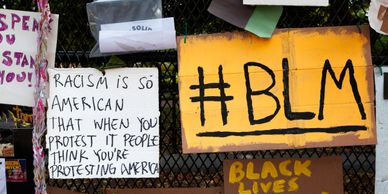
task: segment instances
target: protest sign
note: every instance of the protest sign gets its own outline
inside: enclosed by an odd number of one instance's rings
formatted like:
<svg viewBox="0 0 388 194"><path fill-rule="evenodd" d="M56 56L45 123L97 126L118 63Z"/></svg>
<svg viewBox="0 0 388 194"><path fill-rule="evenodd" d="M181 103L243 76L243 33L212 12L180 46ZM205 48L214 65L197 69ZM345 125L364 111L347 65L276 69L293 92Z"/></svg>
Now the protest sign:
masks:
<svg viewBox="0 0 388 194"><path fill-rule="evenodd" d="M5 163L6 173L7 178L7 182L27 182L27 166L26 159L7 159Z"/></svg>
<svg viewBox="0 0 388 194"><path fill-rule="evenodd" d="M179 88L182 128L183 151L186 153L275 149L375 144L374 87L368 27L339 27L295 29L286 29L278 31L270 40L262 39L248 33L230 33L194 36L188 36L185 45L183 37L179 39Z"/></svg>
<svg viewBox="0 0 388 194"><path fill-rule="evenodd" d="M38 51L38 42L39 23L42 13L11 10L0 9L0 82L0 90L2 93L0 96L0 103L7 104L11 104L27 106L31 107L34 106L34 93L35 73L34 68L36 55ZM48 36L47 55L47 63L48 67L54 67L56 47L58 23L59 16L55 14L52 14L51 30Z"/></svg>
<svg viewBox="0 0 388 194"><path fill-rule="evenodd" d="M228 160L224 161L224 190L225 194L250 194L265 193L272 194L276 193L311 194L343 194L343 184L342 161L341 157L324 157L326 158L303 159L291 159L286 158L276 159L262 159L240 160Z"/></svg>
<svg viewBox="0 0 388 194"><path fill-rule="evenodd" d="M388 170L386 166L388 158L388 150L387 152L388 144L388 99L385 98L388 93L388 67L382 67L382 69L378 68L375 68L375 79L376 101L376 119L377 127L376 125L377 133L376 158L376 175L375 190L376 194L383 194L388 192Z"/></svg>
<svg viewBox="0 0 388 194"><path fill-rule="evenodd" d="M388 35L388 1L386 0L371 0L370 5L368 12L368 18L370 26L377 32L381 34Z"/></svg>
<svg viewBox="0 0 388 194"><path fill-rule="evenodd" d="M48 129L46 140L48 149L49 165L48 170L51 178L57 179L88 178L144 178L159 177L159 116L158 83L158 70L154 68L126 68L107 70L104 75L96 69L86 68L84 69L49 69L50 93L48 101L47 125Z"/></svg>

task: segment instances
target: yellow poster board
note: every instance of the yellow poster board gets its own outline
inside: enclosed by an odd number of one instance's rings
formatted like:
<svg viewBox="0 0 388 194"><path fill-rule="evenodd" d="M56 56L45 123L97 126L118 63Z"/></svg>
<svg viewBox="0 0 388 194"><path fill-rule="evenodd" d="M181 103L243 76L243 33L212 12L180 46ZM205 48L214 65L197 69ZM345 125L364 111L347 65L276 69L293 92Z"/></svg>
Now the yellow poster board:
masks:
<svg viewBox="0 0 388 194"><path fill-rule="evenodd" d="M183 152L188 153L299 148L376 144L375 129L373 71L369 38L369 31L367 27L342 27L287 29L277 31L271 39L261 39L249 33L240 32L208 35L191 36L178 38L179 68L179 92L182 128Z"/></svg>

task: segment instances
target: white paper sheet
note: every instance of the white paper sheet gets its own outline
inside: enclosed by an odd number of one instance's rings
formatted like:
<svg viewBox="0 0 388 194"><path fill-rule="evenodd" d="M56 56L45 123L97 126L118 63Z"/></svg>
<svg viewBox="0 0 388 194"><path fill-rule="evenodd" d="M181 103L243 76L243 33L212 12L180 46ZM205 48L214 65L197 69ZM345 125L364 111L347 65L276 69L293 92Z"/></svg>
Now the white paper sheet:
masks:
<svg viewBox="0 0 388 194"><path fill-rule="evenodd" d="M375 68L375 74L376 106L377 134L376 157L376 171L375 194L388 194L388 170L387 166L388 156L388 110L387 112L388 106L388 100L384 100L383 93L384 95L384 74L382 76L379 68ZM388 67L383 67L382 69L383 73L387 73L388 73Z"/></svg>
<svg viewBox="0 0 388 194"><path fill-rule="evenodd" d="M243 4L248 5L275 5L294 6L329 6L329 0L244 0L243 3Z"/></svg>
<svg viewBox="0 0 388 194"><path fill-rule="evenodd" d="M382 23L383 25L383 20L380 19L378 15L380 7L383 6L388 7L388 0L371 0L371 1L368 13L368 18L370 26L377 32L381 34L388 35L388 33L381 31Z"/></svg>
<svg viewBox="0 0 388 194"><path fill-rule="evenodd" d="M0 89L1 93L0 98L0 103L27 106L34 107L34 89L35 77L33 64L37 53L38 26L41 16L41 14L37 12L31 12L0 9L0 14L5 15L0 19L5 25L0 25L0 28L5 28L1 30L0 47ZM51 31L49 35L47 52L48 66L54 68L57 38L58 22L59 16L55 14L52 14Z"/></svg>
<svg viewBox="0 0 388 194"><path fill-rule="evenodd" d="M56 179L97 178L155 178L159 176L159 109L158 72L157 68L122 68L105 71L105 76L98 70L90 68L78 68L76 69L49 69L50 93L48 101L47 124L48 129L46 138L47 146L49 150L48 169L50 177Z"/></svg>
<svg viewBox="0 0 388 194"><path fill-rule="evenodd" d="M99 39L100 51L103 53L113 53L117 52L120 53L124 52L141 51L159 50L168 49L176 49L176 35L173 18L164 18L160 19L155 19L121 23L107 24L101 26L101 30L99 34Z"/></svg>
<svg viewBox="0 0 388 194"><path fill-rule="evenodd" d="M5 159L4 158L0 158L0 193L3 194L7 194L6 179L5 161Z"/></svg>
<svg viewBox="0 0 388 194"><path fill-rule="evenodd" d="M175 49L176 47L176 31L162 31L148 32L136 33L125 31L100 31L99 39L100 45L100 49L102 53L124 52L137 51L148 51L152 50Z"/></svg>
<svg viewBox="0 0 388 194"><path fill-rule="evenodd" d="M146 20L142 20L130 22L125 22L109 24L105 24L101 25L101 31L124 31L139 32L160 31L175 31L174 19L175 18L172 17L168 18L163 18Z"/></svg>

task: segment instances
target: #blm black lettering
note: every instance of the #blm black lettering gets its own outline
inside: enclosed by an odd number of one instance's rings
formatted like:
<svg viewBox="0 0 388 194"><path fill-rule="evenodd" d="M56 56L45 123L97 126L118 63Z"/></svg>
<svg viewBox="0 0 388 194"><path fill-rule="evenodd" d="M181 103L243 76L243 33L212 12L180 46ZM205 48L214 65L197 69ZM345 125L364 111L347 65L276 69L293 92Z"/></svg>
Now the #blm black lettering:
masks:
<svg viewBox="0 0 388 194"><path fill-rule="evenodd" d="M246 83L246 98L248 109L249 120L251 125L265 123L270 121L276 116L280 109L280 103L278 98L272 93L270 91L275 85L276 84L275 75L273 71L269 68L266 66L262 64L253 62L249 62L244 65L244 72ZM276 108L273 114L272 114L260 119L255 119L254 116L254 110L252 102L252 96L254 95L265 95L270 97L274 99L276 103ZM251 84L249 72L249 67L258 67L262 69L271 76L272 81L271 85L266 88L266 89L258 91L252 91L251 86Z"/></svg>
<svg viewBox="0 0 388 194"><path fill-rule="evenodd" d="M262 64L254 62L249 62L244 65L244 70L246 85L246 98L248 110L248 118L251 125L266 123L271 121L278 113L281 107L279 99L271 91L276 84L275 73L269 68ZM244 132L218 131L216 132L201 132L196 135L200 137L220 137L237 136L260 135L293 134L316 133L339 133L361 131L367 130L367 127L362 125L349 125L345 126L337 126L325 128L296 128L277 129L259 130ZM330 64L329 60L326 60L323 67L322 72L318 119L323 121L324 117L323 113L324 109L326 82L327 72L331 77L339 90L342 88L347 71L349 75L349 80L355 100L359 110L362 120L366 120L366 115L365 111L358 88L353 65L351 60L347 60L338 80ZM282 60L283 72L283 76L284 88L283 92L284 100L284 114L288 120L310 120L315 117L315 113L311 112L293 112L290 101L289 90L289 70L287 57ZM254 116L254 109L252 99L254 95L264 95L273 99L276 103L276 107L273 113L257 120ZM253 91L251 87L250 75L249 68L256 67L263 69L271 77L272 83L264 90ZM201 117L201 124L203 127L205 119L203 110L204 110L203 101L208 100L204 95L204 84L203 69L199 66L198 69L200 86L191 86L190 89L200 89L200 97L191 97L192 102L200 101ZM208 85L208 87L214 87L218 86L217 82ZM220 79L222 79L222 70L219 74ZM215 100L221 101L216 97L211 97Z"/></svg>
<svg viewBox="0 0 388 194"><path fill-rule="evenodd" d="M213 83L205 84L204 81L204 72L202 67L198 67L199 81L199 85L194 85L190 86L191 91L192 90L199 90L199 96L195 97L190 97L191 101L194 102L199 102L200 104L200 115L201 125L204 126L205 124L205 113L204 102L208 101L209 102L220 102L221 106L221 113L222 117L223 125L227 125L228 109L227 111L226 101L228 101L233 100L233 96L226 96L225 92L225 88L230 88L230 84L224 82L222 70L223 70L222 65L220 65L218 69L219 81L219 83ZM219 89L221 95L217 96L205 96L205 89Z"/></svg>
<svg viewBox="0 0 388 194"><path fill-rule="evenodd" d="M330 72L329 73L336 85L338 89L342 89L343 84L346 73L347 71L349 75L349 80L355 100L358 106L361 117L362 120L366 120L366 115L364 107L358 90L357 82L354 75L354 69L352 61L350 60L347 61L340 75L340 79L339 80L337 79L329 61L330 60L326 60L324 64L324 66L322 70L321 89L320 98L320 105L318 119L323 121L324 117L324 113L323 115L324 107L325 93L327 72Z"/></svg>

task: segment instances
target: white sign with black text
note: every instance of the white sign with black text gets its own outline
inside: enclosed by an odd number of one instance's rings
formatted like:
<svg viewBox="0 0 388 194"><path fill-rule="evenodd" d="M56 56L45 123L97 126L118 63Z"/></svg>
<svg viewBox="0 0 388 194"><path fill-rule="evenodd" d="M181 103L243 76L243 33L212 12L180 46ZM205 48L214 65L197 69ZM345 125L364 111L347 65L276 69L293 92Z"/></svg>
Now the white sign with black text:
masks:
<svg viewBox="0 0 388 194"><path fill-rule="evenodd" d="M384 95L387 96L384 92L388 92L388 91L383 91L388 89L388 85L385 84L388 83L388 77L387 75L388 71L388 67L382 67L382 69L378 68L375 68L375 72L376 110L376 120L377 134L376 157L376 171L375 180L376 178L375 187L375 194L384 194L388 193L388 169L387 167L388 155L388 99L384 99Z"/></svg>
<svg viewBox="0 0 388 194"><path fill-rule="evenodd" d="M77 69L49 69L50 92L48 101L47 124L48 131L46 138L47 147L49 151L49 174L52 179L100 178L155 178L159 176L159 115L158 72L157 68L123 68L106 71L104 76L100 71L90 68L79 68Z"/></svg>

